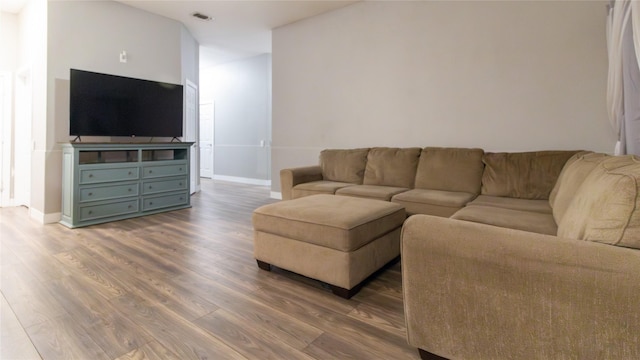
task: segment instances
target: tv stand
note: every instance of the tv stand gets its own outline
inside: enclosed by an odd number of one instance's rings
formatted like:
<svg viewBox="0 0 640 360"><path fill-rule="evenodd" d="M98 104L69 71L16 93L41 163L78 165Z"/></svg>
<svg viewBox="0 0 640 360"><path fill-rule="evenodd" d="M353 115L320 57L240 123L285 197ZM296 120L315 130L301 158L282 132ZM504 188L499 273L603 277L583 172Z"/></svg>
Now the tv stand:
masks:
<svg viewBox="0 0 640 360"><path fill-rule="evenodd" d="M189 176L189 161L191 142L169 143L84 143L72 142L63 144L62 215L61 224L72 228L119 220L190 207Z"/></svg>

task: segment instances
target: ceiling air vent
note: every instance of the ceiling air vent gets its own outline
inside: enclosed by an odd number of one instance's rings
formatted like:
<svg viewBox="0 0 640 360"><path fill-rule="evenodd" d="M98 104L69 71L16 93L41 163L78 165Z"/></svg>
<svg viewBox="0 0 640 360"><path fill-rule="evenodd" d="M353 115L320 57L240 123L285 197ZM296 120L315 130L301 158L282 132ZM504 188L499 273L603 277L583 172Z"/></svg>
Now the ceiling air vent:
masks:
<svg viewBox="0 0 640 360"><path fill-rule="evenodd" d="M209 21L213 19L213 18L207 15L203 14L199 12L195 12L191 14L191 15L196 18L203 21Z"/></svg>

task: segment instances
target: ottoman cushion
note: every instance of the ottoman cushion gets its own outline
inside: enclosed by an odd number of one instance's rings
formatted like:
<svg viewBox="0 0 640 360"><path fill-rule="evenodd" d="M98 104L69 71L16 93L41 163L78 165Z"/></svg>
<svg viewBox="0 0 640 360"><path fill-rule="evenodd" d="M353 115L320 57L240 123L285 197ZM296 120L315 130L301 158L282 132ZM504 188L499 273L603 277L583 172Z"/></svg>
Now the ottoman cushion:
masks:
<svg viewBox="0 0 640 360"><path fill-rule="evenodd" d="M320 194L263 206L255 210L253 214L253 224L255 230L301 241L346 252L356 250L371 241L401 226L406 217L404 208L398 204L376 200Z"/></svg>

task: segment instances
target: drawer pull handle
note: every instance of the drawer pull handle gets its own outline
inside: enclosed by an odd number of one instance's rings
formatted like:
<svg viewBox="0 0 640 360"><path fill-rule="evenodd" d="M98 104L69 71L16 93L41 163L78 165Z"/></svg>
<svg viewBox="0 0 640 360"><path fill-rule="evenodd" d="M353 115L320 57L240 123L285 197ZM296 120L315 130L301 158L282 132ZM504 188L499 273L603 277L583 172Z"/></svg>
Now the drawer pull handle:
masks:
<svg viewBox="0 0 640 360"><path fill-rule="evenodd" d="M180 171L184 170L181 168L183 167L179 168L179 172Z"/></svg>
<svg viewBox="0 0 640 360"><path fill-rule="evenodd" d="M129 170L128 175L132 175L132 172L130 171Z"/></svg>
<svg viewBox="0 0 640 360"><path fill-rule="evenodd" d="M91 209L88 213L90 215L93 213Z"/></svg>
<svg viewBox="0 0 640 360"><path fill-rule="evenodd" d="M179 186L182 186L184 184L181 182L180 181Z"/></svg>
<svg viewBox="0 0 640 360"><path fill-rule="evenodd" d="M153 205L153 202L149 202L149 205Z"/></svg>
<svg viewBox="0 0 640 360"><path fill-rule="evenodd" d="M92 176L94 175L90 173L88 176L90 178L94 177Z"/></svg>
<svg viewBox="0 0 640 360"><path fill-rule="evenodd" d="M128 191L131 192L132 190L133 189L129 188Z"/></svg>
<svg viewBox="0 0 640 360"><path fill-rule="evenodd" d="M152 186L150 184L149 189L152 189Z"/></svg>
<svg viewBox="0 0 640 360"><path fill-rule="evenodd" d="M88 196L92 196L93 194L94 193L90 192L89 191Z"/></svg>
<svg viewBox="0 0 640 360"><path fill-rule="evenodd" d="M183 199L184 201L184 197L180 197L181 202Z"/></svg>
<svg viewBox="0 0 640 360"><path fill-rule="evenodd" d="M150 175L152 172L152 170L149 170Z"/></svg>
<svg viewBox="0 0 640 360"><path fill-rule="evenodd" d="M132 205L128 205L128 208L131 209L132 207Z"/></svg>

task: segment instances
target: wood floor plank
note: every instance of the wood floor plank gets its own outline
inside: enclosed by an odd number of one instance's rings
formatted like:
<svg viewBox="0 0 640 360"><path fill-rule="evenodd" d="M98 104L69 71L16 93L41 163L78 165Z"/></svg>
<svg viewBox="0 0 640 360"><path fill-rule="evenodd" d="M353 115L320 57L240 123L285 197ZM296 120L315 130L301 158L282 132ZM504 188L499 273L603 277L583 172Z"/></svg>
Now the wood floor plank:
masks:
<svg viewBox="0 0 640 360"><path fill-rule="evenodd" d="M155 360L159 359L168 360L180 360L180 358L156 341L152 341L152 342L145 344L139 348L135 349L128 353L119 357L115 360Z"/></svg>
<svg viewBox="0 0 640 360"><path fill-rule="evenodd" d="M2 288L2 292L13 311L23 327L27 327L48 321L60 316L67 314L65 310L40 282L31 273L23 263L18 266L13 266L10 271L4 270L1 275L0 282Z"/></svg>
<svg viewBox="0 0 640 360"><path fill-rule="evenodd" d="M0 208L0 288L10 311L42 359L194 359L297 358L418 359L418 353L406 343L402 302L401 268L399 263L388 268L368 283L350 300L334 296L323 283L277 268L269 272L258 269L253 254L252 213L257 207L278 201L269 198L269 189L265 187L222 182L202 179L202 191L191 197L192 208L70 230L58 224L41 225L31 220L26 208Z"/></svg>
<svg viewBox="0 0 640 360"><path fill-rule="evenodd" d="M96 292L91 291L93 285L84 279L71 276L59 279L49 284L50 294L59 301L69 314L72 314L78 325L82 326L90 337L112 358L116 357L135 349L152 340L151 336L140 327L124 316L105 299Z"/></svg>
<svg viewBox="0 0 640 360"><path fill-rule="evenodd" d="M285 313L278 311L255 300L252 294L244 294L225 287L217 282L206 279L194 274L195 276L185 281L200 284L203 296L209 294L209 298L213 301L217 302L221 308L233 312L244 322L249 323L254 327L278 337L279 341L283 342L296 349L301 349L305 347L319 336L322 331ZM180 277L175 281L183 281Z"/></svg>
<svg viewBox="0 0 640 360"><path fill-rule="evenodd" d="M13 312L5 298L0 293L0 359L27 360L32 360L41 358L36 349Z"/></svg>
<svg viewBox="0 0 640 360"><path fill-rule="evenodd" d="M165 308L147 303L144 299L130 295L125 295L111 300L128 317L141 326L165 347L182 359L186 360L190 359L201 360L222 358L229 359L246 359L223 342L192 323Z"/></svg>
<svg viewBox="0 0 640 360"><path fill-rule="evenodd" d="M170 277L162 280L152 277L139 276L133 277L128 276L127 282L131 289L131 292L144 299L150 302L161 304L182 317L188 320L194 320L219 308L216 305L198 295L192 290L181 286L173 282ZM124 278L129 274L121 273ZM115 273L119 274L120 272L116 270Z"/></svg>
<svg viewBox="0 0 640 360"><path fill-rule="evenodd" d="M62 359L69 360L76 359L80 360L93 359L97 360L110 359L100 346L93 341L84 328L78 325L77 321L70 315L64 315L27 328L26 330L43 359Z"/></svg>
<svg viewBox="0 0 640 360"><path fill-rule="evenodd" d="M240 316L222 309L196 320L195 323L222 340L237 351L248 358L253 359L281 359L285 353L287 359L311 360L312 358L296 349L283 342L278 338L263 330L255 327L254 324L244 322Z"/></svg>
<svg viewBox="0 0 640 360"><path fill-rule="evenodd" d="M137 263L141 264L166 276L175 276L181 274L182 270L180 266L176 266L171 256L154 250L145 240L147 233L143 237L137 236L132 233L120 233L118 234L103 234L104 238L104 245L110 247L114 250L122 254L127 254L131 259L135 259Z"/></svg>
<svg viewBox="0 0 640 360"><path fill-rule="evenodd" d="M356 343L351 342L342 337L329 333L325 333L302 351L317 359L374 359L379 358L380 355L372 351L368 348L360 346Z"/></svg>
<svg viewBox="0 0 640 360"><path fill-rule="evenodd" d="M407 345L405 338L400 334L396 334L360 321L354 320L346 315L327 309L312 300L308 300L291 294L282 294L275 290L266 288L258 291L254 294L265 303L281 311L289 313L297 318L321 329L326 332L332 333L351 342L358 343L385 358L392 358L399 355L409 359L415 357L415 351ZM334 324L340 324L339 328Z"/></svg>
<svg viewBox="0 0 640 360"><path fill-rule="evenodd" d="M327 310L345 315L353 311L361 302L354 299L345 299L333 294L327 285L316 280L310 279L303 276L276 268L270 272L281 275L277 280L277 285L280 294L291 294L292 296L310 299L314 299L315 306L320 306ZM274 281L265 285L269 287L274 286ZM264 270L259 272L263 274Z"/></svg>
<svg viewBox="0 0 640 360"><path fill-rule="evenodd" d="M164 254L169 260L165 260L154 263L152 259L160 255L152 248L146 248L138 243L133 250L111 236L104 234L103 239L105 240L102 245L92 246L93 250L101 254L105 263L109 263L110 272L125 283L128 290L147 300L158 303L170 308L188 320L194 320L218 308L213 304L195 294L192 290L179 286L171 281L171 277L188 271L183 264L170 257L170 254ZM129 260L124 262L121 257L126 255ZM109 247L114 250L104 248Z"/></svg>
<svg viewBox="0 0 640 360"><path fill-rule="evenodd" d="M405 334L405 321L403 311L403 305L402 300L385 294L373 294L362 300L363 302L348 314L348 316L370 324L382 329L396 333Z"/></svg>
<svg viewBox="0 0 640 360"><path fill-rule="evenodd" d="M95 261L87 251L83 248L75 248L75 249L53 255L57 260L64 264L77 275L81 276L90 281L93 286L91 287L92 291L99 293L106 299L109 299L123 295L127 292L125 285L117 278L107 270L103 269L100 263Z"/></svg>
<svg viewBox="0 0 640 360"><path fill-rule="evenodd" d="M78 243L84 247L117 267L125 269L132 275L144 274L146 276L150 276L163 277L167 274L156 267L157 263L147 257L140 257L124 248L119 246L120 242L112 241L114 235L104 229L98 228L89 228L83 236L78 237Z"/></svg>
<svg viewBox="0 0 640 360"><path fill-rule="evenodd" d="M51 239L40 231L41 237L28 235L30 226L34 226L33 221L27 222L20 226L20 221L14 222L6 222L0 229L2 236L2 241L0 245L5 252L10 252L15 259L30 268L30 273L41 281L45 281L55 279L69 274L62 265L54 261L51 261L51 254L39 242L42 238ZM8 226L6 223L12 223ZM76 245L70 244L71 247Z"/></svg>

